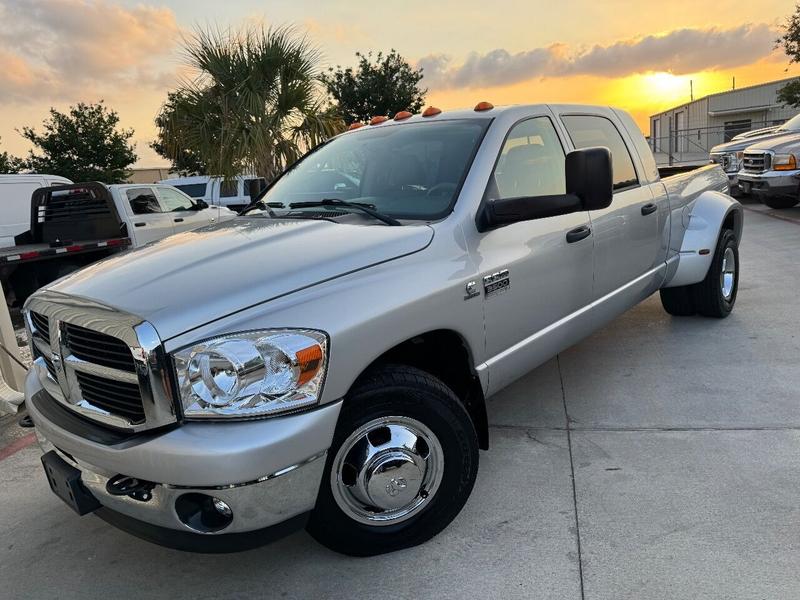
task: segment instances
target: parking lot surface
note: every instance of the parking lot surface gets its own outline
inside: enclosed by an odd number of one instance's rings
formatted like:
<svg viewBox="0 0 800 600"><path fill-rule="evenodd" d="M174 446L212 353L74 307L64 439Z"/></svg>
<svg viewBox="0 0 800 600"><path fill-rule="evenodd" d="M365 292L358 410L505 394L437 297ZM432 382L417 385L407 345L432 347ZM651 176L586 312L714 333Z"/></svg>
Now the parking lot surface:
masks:
<svg viewBox="0 0 800 600"><path fill-rule="evenodd" d="M477 485L464 510L449 528L425 545L380 557L356 559L333 554L302 532L260 549L229 555L195 555L161 548L119 532L93 516L78 518L49 491L30 433L7 416L0 423L0 598L340 598L350 600L364 598L730 599L800 598L800 335L797 301L800 284L800 209L773 211L749 204L741 250L741 278L737 306L729 319L672 318L663 311L656 295L503 391L490 402L491 450L482 453Z"/></svg>

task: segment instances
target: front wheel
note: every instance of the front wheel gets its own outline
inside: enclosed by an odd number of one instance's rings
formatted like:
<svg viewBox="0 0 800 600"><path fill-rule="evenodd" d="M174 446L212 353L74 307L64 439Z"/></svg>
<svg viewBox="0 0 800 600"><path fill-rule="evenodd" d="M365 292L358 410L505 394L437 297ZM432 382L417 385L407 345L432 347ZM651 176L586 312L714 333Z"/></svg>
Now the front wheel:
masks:
<svg viewBox="0 0 800 600"><path fill-rule="evenodd" d="M767 206L774 209L784 209L794 207L800 200L800 198L796 197L789 197L781 196L779 197L764 197L762 201Z"/></svg>
<svg viewBox="0 0 800 600"><path fill-rule="evenodd" d="M363 379L345 399L329 453L316 507L309 522L308 530L319 542L333 550L353 556L376 555L416 545L428 540L447 526L461 510L472 490L478 469L478 439L470 417L453 392L438 379L418 369L402 366L385 366Z"/></svg>

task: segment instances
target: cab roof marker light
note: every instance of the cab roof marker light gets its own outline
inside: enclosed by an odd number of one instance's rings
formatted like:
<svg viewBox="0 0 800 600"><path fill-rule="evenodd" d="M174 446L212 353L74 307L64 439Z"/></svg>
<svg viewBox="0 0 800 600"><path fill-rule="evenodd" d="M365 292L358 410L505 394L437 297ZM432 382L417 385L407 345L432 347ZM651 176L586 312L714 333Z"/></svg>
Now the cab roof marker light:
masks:
<svg viewBox="0 0 800 600"><path fill-rule="evenodd" d="M433 106L428 106L422 114L422 117L432 117L437 115L441 113L441 109L438 108Z"/></svg>
<svg viewBox="0 0 800 600"><path fill-rule="evenodd" d="M495 106L489 102L485 101L481 101L483 102L480 102L475 106L474 111L479 112L492 110Z"/></svg>
<svg viewBox="0 0 800 600"><path fill-rule="evenodd" d="M369 125L378 125L390 119L386 116L375 116L370 120Z"/></svg>
<svg viewBox="0 0 800 600"><path fill-rule="evenodd" d="M404 120L409 118L413 116L412 112L406 111L401 111L397 113L396 113L393 120L397 121Z"/></svg>
<svg viewBox="0 0 800 600"><path fill-rule="evenodd" d="M364 123L358 122L354 122L356 123L352 123L348 128L348 132L350 130L354 130L360 128L364 126Z"/></svg>

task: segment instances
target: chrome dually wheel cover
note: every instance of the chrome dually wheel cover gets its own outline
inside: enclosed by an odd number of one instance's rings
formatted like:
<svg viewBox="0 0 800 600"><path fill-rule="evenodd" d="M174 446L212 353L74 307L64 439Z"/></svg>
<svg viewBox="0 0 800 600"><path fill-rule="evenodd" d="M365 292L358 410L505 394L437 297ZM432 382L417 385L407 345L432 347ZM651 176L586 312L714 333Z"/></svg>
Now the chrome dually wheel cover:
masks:
<svg viewBox="0 0 800 600"><path fill-rule="evenodd" d="M357 429L344 442L334 458L331 475L331 483L334 499L343 512L356 521L370 525L392 525L408 519L421 511L434 497L441 482L444 470L444 459L442 447L438 439L428 427L413 418L402 416L388 416L372 420Z"/></svg>
<svg viewBox="0 0 800 600"><path fill-rule="evenodd" d="M722 266L720 274L720 283L722 295L726 300L730 300L733 293L736 275L736 260L733 248L729 246L725 250L723 255Z"/></svg>

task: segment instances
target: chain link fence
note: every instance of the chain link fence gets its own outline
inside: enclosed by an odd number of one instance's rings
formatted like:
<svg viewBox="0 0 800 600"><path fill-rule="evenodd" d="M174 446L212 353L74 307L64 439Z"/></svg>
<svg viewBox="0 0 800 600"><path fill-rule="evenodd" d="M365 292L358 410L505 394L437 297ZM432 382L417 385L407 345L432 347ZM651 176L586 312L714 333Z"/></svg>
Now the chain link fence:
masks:
<svg viewBox="0 0 800 600"><path fill-rule="evenodd" d="M650 135L648 141L659 166L702 164L708 162L711 148L717 145L731 141L735 136L745 133L782 124L785 120L775 120L753 121L748 119L726 123L721 125L698 128L677 129L672 131L668 130L660 135Z"/></svg>

